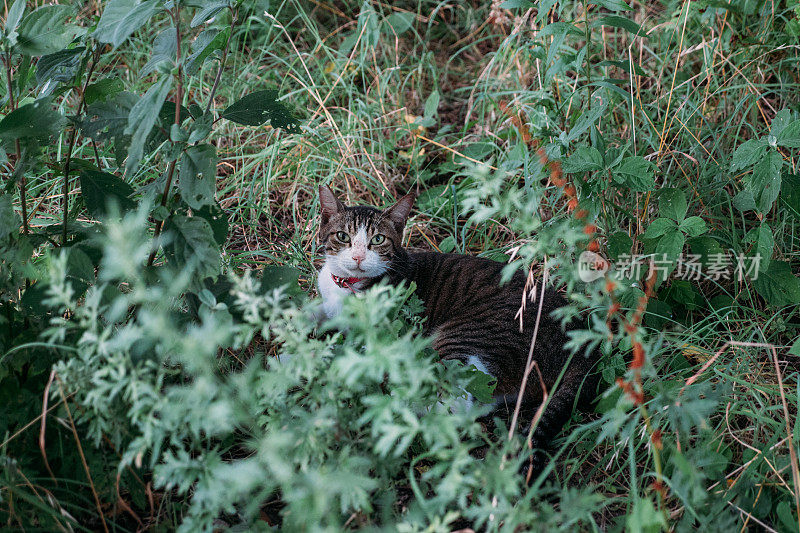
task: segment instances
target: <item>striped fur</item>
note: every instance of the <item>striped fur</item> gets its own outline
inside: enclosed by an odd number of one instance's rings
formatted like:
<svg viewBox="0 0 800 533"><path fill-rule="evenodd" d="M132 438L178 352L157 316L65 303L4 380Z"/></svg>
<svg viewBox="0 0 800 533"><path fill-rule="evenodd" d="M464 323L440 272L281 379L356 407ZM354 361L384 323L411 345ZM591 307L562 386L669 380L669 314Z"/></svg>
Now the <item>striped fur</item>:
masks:
<svg viewBox="0 0 800 533"><path fill-rule="evenodd" d="M414 198L408 195L385 211L370 207L344 207L327 187L321 187L322 219L320 238L326 249L326 267L337 276L358 276L359 272L346 268L346 258L351 252L351 244L336 238L339 231L354 235L364 229L367 244L377 234L386 236L381 245L369 248L383 264L375 273L358 286L363 289L385 277L395 284L403 280L416 282L417 294L425 304L426 334L433 336L433 346L443 359L456 359L466 363L480 362L478 367L496 377L497 414L513 412L522 380L535 324L538 301L525 307L522 330L517 316L526 278L519 272L507 283L501 284L502 263L466 255L405 250L401 243L402 232ZM533 357L539 368L550 397L534 436L534 446L544 448L567 421L576 403L584 404L594 399L598 378L592 370L598 356L571 355L564 347L568 337L558 322L551 317L551 312L567 303L555 290L546 289ZM542 391L536 371L530 375L522 405L523 420L530 420L542 400ZM320 280L320 291L326 299ZM578 327L574 322L567 329Z"/></svg>

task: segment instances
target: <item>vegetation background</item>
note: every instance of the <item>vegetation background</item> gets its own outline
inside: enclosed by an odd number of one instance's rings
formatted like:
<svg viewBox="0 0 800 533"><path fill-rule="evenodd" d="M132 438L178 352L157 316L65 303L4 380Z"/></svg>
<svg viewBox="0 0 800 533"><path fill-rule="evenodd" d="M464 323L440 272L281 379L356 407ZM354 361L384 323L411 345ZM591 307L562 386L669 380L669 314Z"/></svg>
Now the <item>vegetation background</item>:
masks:
<svg viewBox="0 0 800 533"><path fill-rule="evenodd" d="M798 336L800 293L799 57L800 5L796 0L530 2L170 0L15 1L2 5L0 132L4 193L0 198L0 525L11 530L315 530L367 529L413 531L487 530L798 531L800 515ZM501 422L492 435L476 421L486 407L463 412L451 407L467 390L487 399L487 376L458 365L441 365L419 333L419 305L409 288L377 287L363 298L352 298L332 329L317 328L313 317L318 188L327 182L350 202L383 206L412 189L420 195L405 237L408 246L485 255L564 286L572 305L563 314L584 313L587 327L574 335L575 358L598 347L605 390L592 413L577 413L551 449L547 469L535 479L518 474L528 459L528 429ZM674 275L680 253L693 253L706 268L728 250L758 262L758 278L653 276L645 265L639 280L580 282L574 262L585 248L615 260L633 253L663 258Z"/></svg>

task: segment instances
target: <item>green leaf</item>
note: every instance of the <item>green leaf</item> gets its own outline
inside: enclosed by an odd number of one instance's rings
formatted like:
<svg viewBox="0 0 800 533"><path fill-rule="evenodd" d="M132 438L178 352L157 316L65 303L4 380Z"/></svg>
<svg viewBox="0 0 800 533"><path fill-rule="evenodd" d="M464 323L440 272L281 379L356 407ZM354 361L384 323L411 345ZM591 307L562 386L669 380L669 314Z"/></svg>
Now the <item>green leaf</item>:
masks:
<svg viewBox="0 0 800 533"><path fill-rule="evenodd" d="M653 189L655 185L655 180L654 176L655 168L654 164L639 156L631 156L623 159L618 167L612 170L612 173L619 178L621 183L623 183L632 190L637 191L649 191Z"/></svg>
<svg viewBox="0 0 800 533"><path fill-rule="evenodd" d="M216 201L213 204L204 206L202 208L193 210L194 215L205 219L211 227L214 235L215 242L221 247L226 243L229 227L227 215Z"/></svg>
<svg viewBox="0 0 800 533"><path fill-rule="evenodd" d="M221 31L214 29L206 30L200 33L193 43L192 46L193 53L189 56L186 62L185 71L188 75L193 75L198 72L201 66L212 53L218 50L223 50L227 42L230 31L228 27Z"/></svg>
<svg viewBox="0 0 800 533"><path fill-rule="evenodd" d="M448 253L452 251L455 247L456 242L454 236L450 235L441 240L439 247L440 251L444 253Z"/></svg>
<svg viewBox="0 0 800 533"><path fill-rule="evenodd" d="M760 139L753 139L747 141L739 146L735 151L732 157L731 168L731 172L737 172L738 170L746 168L755 164L760 160L768 148L768 144L764 141Z"/></svg>
<svg viewBox="0 0 800 533"><path fill-rule="evenodd" d="M635 35L641 31L641 27L634 21L618 15L608 15L599 18L591 24L591 27L604 26L609 26L623 29Z"/></svg>
<svg viewBox="0 0 800 533"><path fill-rule="evenodd" d="M99 101L104 101L109 97L121 92L124 90L124 84L119 78L104 78L95 83L88 85L84 94L84 99L87 106Z"/></svg>
<svg viewBox="0 0 800 533"><path fill-rule="evenodd" d="M689 239L689 243L692 253L700 256L700 261L703 265L707 265L713 261L713 257L719 257L724 252L718 241L709 235L704 235Z"/></svg>
<svg viewBox="0 0 800 533"><path fill-rule="evenodd" d="M464 389L474 397L474 398L483 403L493 403L494 399L494 391L497 385L497 379L493 376L480 371L472 364L468 369L471 375L469 384Z"/></svg>
<svg viewBox="0 0 800 533"><path fill-rule="evenodd" d="M675 188L662 189L659 193L659 215L668 217L680 223L685 217L688 209L686 197L682 190Z"/></svg>
<svg viewBox="0 0 800 533"><path fill-rule="evenodd" d="M788 148L800 148L800 120L795 120L782 129L781 130L776 137L778 145Z"/></svg>
<svg viewBox="0 0 800 533"><path fill-rule="evenodd" d="M111 44L116 48L135 32L150 20L154 14L163 9L162 1L158 0L110 0L104 10L93 35L99 42Z"/></svg>
<svg viewBox="0 0 800 533"><path fill-rule="evenodd" d="M607 247L609 255L612 260L617 260L621 254L630 254L633 244L632 238L624 231L618 231L609 236L608 239Z"/></svg>
<svg viewBox="0 0 800 533"><path fill-rule="evenodd" d="M738 193L732 200L733 206L741 212L756 210L756 205L755 200L751 191L746 188Z"/></svg>
<svg viewBox="0 0 800 533"><path fill-rule="evenodd" d="M17 46L22 52L31 56L37 56L55 53L65 48L81 30L76 26L64 23L66 19L73 11L72 7L65 5L46 5L34 11L25 17L18 29Z"/></svg>
<svg viewBox="0 0 800 533"><path fill-rule="evenodd" d="M669 232L675 232L677 228L677 224L673 220L665 218L657 218L646 228L645 232L641 237L645 239L655 239Z"/></svg>
<svg viewBox="0 0 800 533"><path fill-rule="evenodd" d="M778 112L773 119L770 126L770 131L769 135L773 137L777 138L781 133L792 121L792 114L790 110L785 108Z"/></svg>
<svg viewBox="0 0 800 533"><path fill-rule="evenodd" d="M10 194L2 194L0 197L0 240L4 240L10 235L15 235L19 233L21 221L13 206L13 196Z"/></svg>
<svg viewBox="0 0 800 533"><path fill-rule="evenodd" d="M771 229L766 222L762 222L760 226L751 230L745 237L745 242L756 245L752 251L754 257L757 253L760 257L759 270L762 271L768 269L774 248L774 237Z"/></svg>
<svg viewBox="0 0 800 533"><path fill-rule="evenodd" d="M582 146L577 148L573 154L568 157L564 163L564 171L568 173L579 173L604 169L604 161L603 157L597 149L591 146Z"/></svg>
<svg viewBox="0 0 800 533"><path fill-rule="evenodd" d="M131 111L138 101L136 96L127 92L119 92L104 100L96 101L87 107L86 115L81 124L83 134L97 141L113 141L117 164L121 166L127 154L131 136L125 133Z"/></svg>
<svg viewBox="0 0 800 533"><path fill-rule="evenodd" d="M216 170L217 160L215 147L208 143L189 147L185 152L180 163L179 190L184 201L195 210L207 205L214 205L214 196L216 192Z"/></svg>
<svg viewBox="0 0 800 533"><path fill-rule="evenodd" d="M262 90L248 94L224 110L221 116L226 119L240 124L253 126L260 125L268 121L273 128L283 128L292 133L299 132L299 123L292 115L291 111L282 103L277 101L278 95L278 90Z"/></svg>
<svg viewBox="0 0 800 533"><path fill-rule="evenodd" d="M16 43L16 31L23 16L26 8L27 0L15 0L8 12L5 25L3 29L5 34L9 37L12 33L15 34L13 45Z"/></svg>
<svg viewBox="0 0 800 533"><path fill-rule="evenodd" d="M153 42L153 52L150 58L140 71L139 76L143 77L157 69L160 64L165 63L174 63L176 57L177 43L176 31L174 27L170 27L158 33Z"/></svg>
<svg viewBox="0 0 800 533"><path fill-rule="evenodd" d="M0 139L11 141L19 139L32 139L45 140L58 132L65 121L64 117L52 108L50 99L44 98L20 107L10 113L0 121Z"/></svg>
<svg viewBox="0 0 800 533"><path fill-rule="evenodd" d="M195 275L199 280L208 277L216 277L219 273L219 266L220 250L215 240L212 228L206 220L200 217L189 217L178 215L173 215L168 220L166 227L167 231L172 235L172 241L166 248L171 260L175 262L177 266L181 268L189 266L195 269Z"/></svg>
<svg viewBox="0 0 800 533"><path fill-rule="evenodd" d="M634 502L633 509L626 515L626 531L630 533L659 533L666 525L663 514L657 511L650 498L641 498L636 496Z"/></svg>
<svg viewBox="0 0 800 533"><path fill-rule="evenodd" d="M229 6L228 0L213 0L205 3L203 7L197 11L190 24L192 28L199 26L215 16L221 11Z"/></svg>
<svg viewBox="0 0 800 533"><path fill-rule="evenodd" d="M794 342L790 349L788 353L791 355L800 356L800 337L798 337Z"/></svg>
<svg viewBox="0 0 800 533"><path fill-rule="evenodd" d="M598 0L597 4L607 8L608 9L614 11L622 11L633 10L627 3L622 0Z"/></svg>
<svg viewBox="0 0 800 533"><path fill-rule="evenodd" d="M37 63L36 70L36 81L38 85L42 85L46 82L51 80L57 82L71 82L75 75L80 64L81 57L86 48L84 47L77 47L77 48L62 50L58 52L41 57Z"/></svg>
<svg viewBox="0 0 800 533"><path fill-rule="evenodd" d="M129 197L134 193L134 189L120 178L112 174L106 172L90 170L83 170L79 177L82 197L89 213L95 219L104 219L109 213L108 207L111 202L116 203L120 213L135 208L135 202Z"/></svg>
<svg viewBox="0 0 800 533"><path fill-rule="evenodd" d="M429 96L426 100L424 108L424 118L433 118L436 114L439 106L440 100L440 95L438 91L434 90Z"/></svg>
<svg viewBox="0 0 800 533"><path fill-rule="evenodd" d="M755 166L752 173L745 177L743 181L753 194L757 208L762 214L766 215L779 195L781 186L781 167L783 163L781 155L775 150L770 150Z"/></svg>
<svg viewBox="0 0 800 533"><path fill-rule="evenodd" d="M667 233L660 238L655 248L656 259L666 258L669 262L674 262L682 252L685 241L684 235L679 231Z"/></svg>
<svg viewBox="0 0 800 533"><path fill-rule="evenodd" d="M172 76L165 76L150 87L145 95L131 108L124 134L131 134L131 139L125 171L127 175L131 175L136 169L143 155L145 143L159 116L160 112L172 85Z"/></svg>
<svg viewBox="0 0 800 533"><path fill-rule="evenodd" d="M800 219L800 175L794 174L787 174L784 178L781 187L780 197L782 202L787 208L796 218Z"/></svg>
<svg viewBox="0 0 800 533"><path fill-rule="evenodd" d="M778 307L800 303L800 280L792 272L790 263L782 261L771 260L769 266L766 271L758 273L758 277L754 279L753 285L757 292L766 300L768 304Z"/></svg>
<svg viewBox="0 0 800 533"><path fill-rule="evenodd" d="M299 284L299 271L294 267L282 265L265 265L261 272L261 277L258 289L258 294L264 295L270 293L274 290L283 287L286 292L291 295L302 294Z"/></svg>
<svg viewBox="0 0 800 533"><path fill-rule="evenodd" d="M690 237L696 237L707 232L708 229L704 220L698 216L693 216L684 220L679 224L679 228Z"/></svg>
<svg viewBox="0 0 800 533"><path fill-rule="evenodd" d="M401 12L395 12L383 19L381 26L384 33L391 35L401 35L413 27L415 16L413 13Z"/></svg>

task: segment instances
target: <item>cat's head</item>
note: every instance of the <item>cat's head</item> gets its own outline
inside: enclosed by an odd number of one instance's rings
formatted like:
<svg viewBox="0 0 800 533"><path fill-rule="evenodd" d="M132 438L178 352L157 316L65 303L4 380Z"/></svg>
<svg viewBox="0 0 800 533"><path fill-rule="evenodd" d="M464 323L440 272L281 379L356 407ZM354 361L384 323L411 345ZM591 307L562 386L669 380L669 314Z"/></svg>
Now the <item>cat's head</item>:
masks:
<svg viewBox="0 0 800 533"><path fill-rule="evenodd" d="M401 238L406 221L414 203L414 194L409 194L400 199L396 204L384 210L366 206L345 206L327 186L320 186L319 193L321 207L320 244L324 245L328 265L335 276L362 278L370 278L379 276L386 272L390 262L402 248Z"/></svg>

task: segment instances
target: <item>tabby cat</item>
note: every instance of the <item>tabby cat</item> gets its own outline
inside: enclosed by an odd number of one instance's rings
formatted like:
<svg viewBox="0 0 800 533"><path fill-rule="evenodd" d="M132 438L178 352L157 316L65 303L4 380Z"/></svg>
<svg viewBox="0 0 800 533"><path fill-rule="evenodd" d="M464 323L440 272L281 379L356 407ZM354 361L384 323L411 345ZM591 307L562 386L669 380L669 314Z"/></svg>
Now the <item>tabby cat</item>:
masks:
<svg viewBox="0 0 800 533"><path fill-rule="evenodd" d="M426 333L433 336L433 347L443 359L458 359L496 378L496 413L500 411L513 412L525 368L539 304L526 305L521 327L517 315L525 285L525 276L518 271L506 284L501 284L502 263L466 255L405 250L401 242L402 234L414 201L411 193L386 210L365 206L348 207L342 204L327 185L319 188L321 208L320 244L324 246L326 259L317 279L325 313L329 318L339 313L344 297L363 290L384 277L394 284L404 280L416 282L416 293L425 304ZM534 448L544 448L561 428L569 417L576 400L583 404L594 399L596 376L592 370L597 356L586 357L579 353L571 358L564 345L568 338L558 321L550 317L552 311L567 303L556 291L549 289L545 291L536 344L533 354L551 397L534 434ZM530 375L522 405L523 420L530 420L542 400L542 390L536 371ZM551 390L567 364L556 391Z"/></svg>

